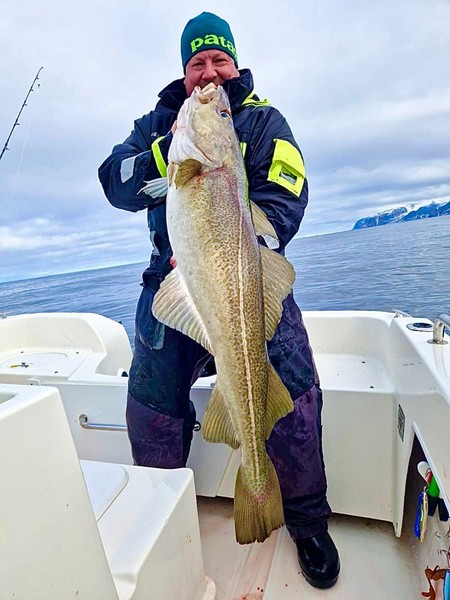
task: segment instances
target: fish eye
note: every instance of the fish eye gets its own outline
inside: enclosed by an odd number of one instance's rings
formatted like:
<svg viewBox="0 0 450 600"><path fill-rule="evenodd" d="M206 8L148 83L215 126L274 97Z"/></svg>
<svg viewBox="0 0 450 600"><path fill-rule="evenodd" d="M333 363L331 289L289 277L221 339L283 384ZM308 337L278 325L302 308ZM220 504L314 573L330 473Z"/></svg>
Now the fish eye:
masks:
<svg viewBox="0 0 450 600"><path fill-rule="evenodd" d="M221 111L220 113L221 117L225 118L229 118L230 117L229 113L225 111Z"/></svg>

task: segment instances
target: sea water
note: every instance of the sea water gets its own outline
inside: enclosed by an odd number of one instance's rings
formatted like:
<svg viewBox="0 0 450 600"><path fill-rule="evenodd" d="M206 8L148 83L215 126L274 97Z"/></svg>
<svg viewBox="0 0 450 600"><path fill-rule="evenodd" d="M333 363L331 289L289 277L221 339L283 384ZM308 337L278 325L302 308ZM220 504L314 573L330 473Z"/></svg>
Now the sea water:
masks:
<svg viewBox="0 0 450 600"><path fill-rule="evenodd" d="M414 316L434 319L442 313L450 313L450 215L437 218L393 224L377 227L295 239L288 246L286 255L294 265L297 275L294 287L295 298L302 310L343 310L347 309L388 311L399 309ZM133 336L135 310L140 291L141 274L146 264L127 265L44 277L0 284L0 312L8 315L50 311L95 312L119 321L124 325L131 340Z"/></svg>

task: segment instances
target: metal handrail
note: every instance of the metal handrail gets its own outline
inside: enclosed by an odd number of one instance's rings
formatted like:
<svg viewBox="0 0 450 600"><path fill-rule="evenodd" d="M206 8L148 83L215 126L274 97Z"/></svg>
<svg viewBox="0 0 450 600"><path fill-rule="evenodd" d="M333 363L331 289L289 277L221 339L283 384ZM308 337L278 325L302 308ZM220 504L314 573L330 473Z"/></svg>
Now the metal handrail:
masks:
<svg viewBox="0 0 450 600"><path fill-rule="evenodd" d="M121 431L119 432L127 431L127 425L116 424L90 423L86 414L80 414L79 417L79 423L82 428L90 430L116 431ZM195 421L194 427L194 431L201 431L201 424L199 421Z"/></svg>
<svg viewBox="0 0 450 600"><path fill-rule="evenodd" d="M448 343L444 338L444 331L445 327L450 328L450 316L446 314L442 314L436 319L433 330L433 338L427 341L429 343L443 345Z"/></svg>
<svg viewBox="0 0 450 600"><path fill-rule="evenodd" d="M79 417L79 423L82 428L92 430L115 431L127 431L127 425L115 424L90 423L86 414L81 414Z"/></svg>
<svg viewBox="0 0 450 600"><path fill-rule="evenodd" d="M401 317L405 318L407 317L411 317L411 315L401 310L397 309L393 308L395 309L392 309L395 314L394 313L394 318L398 318Z"/></svg>

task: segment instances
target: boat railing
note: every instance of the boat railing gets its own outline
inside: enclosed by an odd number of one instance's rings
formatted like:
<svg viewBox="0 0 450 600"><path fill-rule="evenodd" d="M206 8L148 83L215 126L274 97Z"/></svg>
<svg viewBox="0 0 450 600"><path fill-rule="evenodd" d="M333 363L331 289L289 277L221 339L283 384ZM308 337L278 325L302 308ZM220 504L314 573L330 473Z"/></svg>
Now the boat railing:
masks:
<svg viewBox="0 0 450 600"><path fill-rule="evenodd" d="M120 424L95 423L90 423L86 414L80 414L79 417L79 423L82 428L87 429L93 430L114 431L127 431L127 426Z"/></svg>
<svg viewBox="0 0 450 600"><path fill-rule="evenodd" d="M443 345L448 343L444 338L444 331L446 327L450 329L450 316L446 314L442 314L436 319L433 330L433 338L428 341L429 343Z"/></svg>

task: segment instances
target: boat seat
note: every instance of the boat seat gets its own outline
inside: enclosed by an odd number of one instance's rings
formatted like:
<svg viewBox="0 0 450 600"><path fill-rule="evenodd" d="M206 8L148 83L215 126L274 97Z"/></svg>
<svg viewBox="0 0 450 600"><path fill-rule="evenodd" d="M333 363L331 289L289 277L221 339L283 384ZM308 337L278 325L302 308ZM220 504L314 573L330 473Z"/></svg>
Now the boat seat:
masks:
<svg viewBox="0 0 450 600"><path fill-rule="evenodd" d="M205 583L197 517L193 476L191 469L167 470L89 461L80 461L86 485L108 562L120 599L129 598L147 600L150 590L152 599L164 600L177 597L181 589L187 598L200 598L213 597L210 590L204 589ZM136 590L143 590L144 594L138 594Z"/></svg>
<svg viewBox="0 0 450 600"><path fill-rule="evenodd" d="M3 492L0 496L0 513L2 517L2 534L0 544L0 598L13 598L17 600L60 600L67 597L82 600L162 600L178 597L200 600L214 599L214 584L205 581L198 523L193 475L189 469L166 470L88 461L79 462L58 390L54 388L0 384L0 478Z"/></svg>
<svg viewBox="0 0 450 600"><path fill-rule="evenodd" d="M100 315L85 313L36 313L9 317L1 320L0 333L0 375L3 381L17 384L28 383L44 385L53 385L66 382L80 382L111 383L128 372L132 356L130 344L125 329L118 323Z"/></svg>

